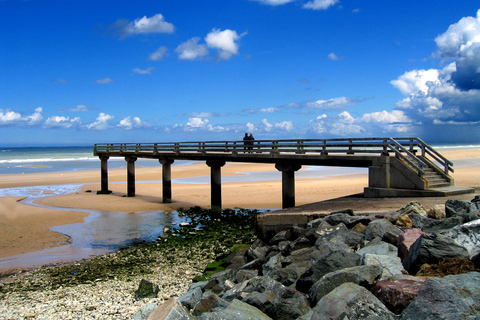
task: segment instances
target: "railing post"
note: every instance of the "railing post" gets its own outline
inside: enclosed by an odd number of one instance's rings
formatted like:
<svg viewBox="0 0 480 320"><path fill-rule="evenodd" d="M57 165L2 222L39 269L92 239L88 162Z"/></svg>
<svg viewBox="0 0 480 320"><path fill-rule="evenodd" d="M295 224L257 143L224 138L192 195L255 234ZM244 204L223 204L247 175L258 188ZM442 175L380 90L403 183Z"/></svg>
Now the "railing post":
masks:
<svg viewBox="0 0 480 320"><path fill-rule="evenodd" d="M180 152L179 143L175 143L174 148L175 155L176 153L177 155L181 153Z"/></svg>
<svg viewBox="0 0 480 320"><path fill-rule="evenodd" d="M353 141L351 140L349 140L349 144L347 154L354 154L353 149Z"/></svg>
<svg viewBox="0 0 480 320"><path fill-rule="evenodd" d="M327 148L326 140L323 140L323 143L322 150L321 154L326 155L328 155Z"/></svg>

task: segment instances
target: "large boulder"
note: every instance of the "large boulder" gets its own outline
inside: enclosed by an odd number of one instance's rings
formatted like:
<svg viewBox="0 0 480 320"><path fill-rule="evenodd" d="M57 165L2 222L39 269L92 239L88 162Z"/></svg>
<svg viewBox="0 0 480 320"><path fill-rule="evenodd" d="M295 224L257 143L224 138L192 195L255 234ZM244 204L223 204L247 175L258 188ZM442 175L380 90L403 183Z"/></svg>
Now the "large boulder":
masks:
<svg viewBox="0 0 480 320"><path fill-rule="evenodd" d="M439 234L443 236L448 237L454 241L457 244L461 246L467 250L470 258L480 253L480 220L476 220L457 226L448 230L440 231Z"/></svg>
<svg viewBox="0 0 480 320"><path fill-rule="evenodd" d="M208 313L203 313L197 318L200 320L226 319L233 320L242 320L246 319L257 320L271 320L271 318L257 308L251 305L236 299L225 308L214 310Z"/></svg>
<svg viewBox="0 0 480 320"><path fill-rule="evenodd" d="M375 220L370 223L367 227L365 234L365 240L369 241L375 238L376 237L383 238L383 237L386 232L390 232L398 235L404 232L398 227L392 224L389 220L383 219L378 219L380 220Z"/></svg>
<svg viewBox="0 0 480 320"><path fill-rule="evenodd" d="M441 205L436 205L432 207L427 211L427 215L431 218L436 219L442 219L446 218L445 207Z"/></svg>
<svg viewBox="0 0 480 320"><path fill-rule="evenodd" d="M470 272L470 273L458 275L451 275L440 278L431 277L427 278L415 297L405 310L400 315L399 320L412 320L420 319L424 320L451 319L479 319L480 309L480 272Z"/></svg>
<svg viewBox="0 0 480 320"><path fill-rule="evenodd" d="M375 282L379 279L382 274L382 267L375 265L366 266L362 264L362 266L351 267L329 273L324 276L311 287L309 293L309 298L312 305L316 305L318 301L337 287L344 283L354 283L362 286L368 289L372 287Z"/></svg>
<svg viewBox="0 0 480 320"><path fill-rule="evenodd" d="M418 239L424 232L421 229L417 228L413 228L415 229L410 229L406 230L403 234L399 235L397 243L398 252L398 256L399 256L402 262L407 256L409 252L410 248Z"/></svg>
<svg viewBox="0 0 480 320"><path fill-rule="evenodd" d="M420 202L412 201L407 204L397 211L397 212L400 216L414 214L418 214L422 216L427 216L427 211L424 206L419 203Z"/></svg>
<svg viewBox="0 0 480 320"><path fill-rule="evenodd" d="M356 224L361 223L365 225L369 224L371 220L367 217L363 216L353 216L347 213L335 213L337 214L332 214L324 218L324 220L328 223L333 226L342 223L349 229L353 228Z"/></svg>
<svg viewBox="0 0 480 320"><path fill-rule="evenodd" d="M262 273L264 276L268 276L284 285L288 286L294 283L300 276L302 274L312 266L315 252L316 251L315 247L309 247L292 252L290 256L283 256L282 254L278 254L270 259L270 260L262 266Z"/></svg>
<svg viewBox="0 0 480 320"><path fill-rule="evenodd" d="M257 259L264 261L265 259L266 254L269 248L269 246L264 243L261 239L257 239L249 248L246 253L246 256L249 262L250 261Z"/></svg>
<svg viewBox="0 0 480 320"><path fill-rule="evenodd" d="M272 318L282 320L295 319L310 311L310 305L306 297L293 289L284 286L280 283L267 276L260 276L251 279L237 286L229 292L225 292L224 299L232 300L236 298L241 300L257 308Z"/></svg>
<svg viewBox="0 0 480 320"><path fill-rule="evenodd" d="M160 320L169 319L173 320L177 319L179 320L192 319L186 308L174 298L170 298L161 305L156 308L155 310L150 313L147 319L150 320Z"/></svg>
<svg viewBox="0 0 480 320"><path fill-rule="evenodd" d="M411 276L401 275L403 276L395 276L388 279L376 282L372 292L389 310L396 314L400 314L410 303L416 295L418 291L425 281Z"/></svg>
<svg viewBox="0 0 480 320"><path fill-rule="evenodd" d="M454 242L451 238L435 233L430 234L425 232L411 247L407 256L403 261L403 264L406 270L411 274L416 274L424 263L432 264L436 264L443 260L454 258L469 258L470 256L467 250L463 247Z"/></svg>
<svg viewBox="0 0 480 320"><path fill-rule="evenodd" d="M380 242L379 244L365 247L357 251L356 253L362 256L362 265L374 265L379 266L383 269L381 279L383 280L398 274L402 274L404 268L399 257L397 253L397 247L385 242Z"/></svg>
<svg viewBox="0 0 480 320"><path fill-rule="evenodd" d="M318 281L321 277L331 272L339 270L346 268L360 265L361 260L361 256L357 254L343 251L337 251L321 258L313 264L313 266L303 273L297 281L296 285L296 289L301 292L307 294L314 283Z"/></svg>
<svg viewBox="0 0 480 320"><path fill-rule="evenodd" d="M352 283L344 283L323 297L312 310L308 319L347 319L351 320L372 319L393 320L397 318L392 312L387 309L385 305L379 300L369 291L363 287Z"/></svg>
<svg viewBox="0 0 480 320"><path fill-rule="evenodd" d="M139 284L139 286L135 293L135 299L139 300L145 298L156 298L159 292L159 286L145 279L142 279Z"/></svg>

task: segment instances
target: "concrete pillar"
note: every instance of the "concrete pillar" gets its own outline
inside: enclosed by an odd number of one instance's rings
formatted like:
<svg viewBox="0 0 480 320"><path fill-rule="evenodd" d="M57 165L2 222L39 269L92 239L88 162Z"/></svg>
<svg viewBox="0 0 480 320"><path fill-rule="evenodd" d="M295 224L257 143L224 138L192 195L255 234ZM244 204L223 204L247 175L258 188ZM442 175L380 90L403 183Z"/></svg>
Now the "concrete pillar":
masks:
<svg viewBox="0 0 480 320"><path fill-rule="evenodd" d="M207 160L206 164L211 168L211 207L212 211L216 212L220 212L222 209L221 183L221 167L225 166L225 161L221 160Z"/></svg>
<svg viewBox="0 0 480 320"><path fill-rule="evenodd" d="M277 170L282 171L282 208L289 208L295 206L295 182L294 173L300 169L302 165L298 164L282 163L277 163L275 166Z"/></svg>
<svg viewBox="0 0 480 320"><path fill-rule="evenodd" d="M171 164L175 161L172 159L160 159L159 161L162 165L162 187L163 203L171 203L172 201L171 179Z"/></svg>
<svg viewBox="0 0 480 320"><path fill-rule="evenodd" d="M128 156L124 158L127 162L127 197L135 197L135 162L137 158L132 156Z"/></svg>
<svg viewBox="0 0 480 320"><path fill-rule="evenodd" d="M108 162L109 156L100 156L101 164L101 190L96 192L98 193L96 194L108 194L112 193L108 188Z"/></svg>

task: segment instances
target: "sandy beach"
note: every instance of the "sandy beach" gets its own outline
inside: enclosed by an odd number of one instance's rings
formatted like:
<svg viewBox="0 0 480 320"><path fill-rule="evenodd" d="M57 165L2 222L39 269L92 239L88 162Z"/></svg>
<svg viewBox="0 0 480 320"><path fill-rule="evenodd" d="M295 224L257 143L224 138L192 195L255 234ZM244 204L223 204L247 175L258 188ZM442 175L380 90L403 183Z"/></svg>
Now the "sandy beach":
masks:
<svg viewBox="0 0 480 320"><path fill-rule="evenodd" d="M98 195L94 192L100 189L100 170L95 171L10 175L0 175L0 188L7 188L31 186L71 184L76 183L84 184L81 191L64 195L42 198L34 202L40 205L67 208L72 210L55 210L30 206L19 202L22 197L0 197L0 257L6 257L22 253L36 251L68 243L69 237L49 230L54 226L81 222L88 213L75 211L75 209L90 209L131 213L154 210L170 211L178 208L196 206L208 208L210 204L210 185L206 184L172 183L172 204L161 204L161 166L146 168L136 168L136 175L136 188L136 197L126 197L126 169L109 170L109 189L114 192L109 195ZM322 178L296 178L296 206L305 205L361 193L368 183L367 173L363 174L333 176ZM265 209L281 209L281 180L242 182L240 176L237 182L222 183L223 208L234 207ZM454 179L457 186L480 188L480 150L471 149L442 152L447 159L478 159L478 165L471 166L455 167ZM260 171L277 171L272 164L245 164L227 163L222 169L222 176L233 175L244 175L246 171L253 175ZM210 176L210 168L203 163L192 164L172 167L172 179L206 176ZM378 200L376 205L386 210L396 210L413 199L405 198ZM446 199L440 198L416 199L427 206L435 204L444 204ZM473 199L473 193L456 197L467 200ZM355 208L355 203L351 203L351 207Z"/></svg>

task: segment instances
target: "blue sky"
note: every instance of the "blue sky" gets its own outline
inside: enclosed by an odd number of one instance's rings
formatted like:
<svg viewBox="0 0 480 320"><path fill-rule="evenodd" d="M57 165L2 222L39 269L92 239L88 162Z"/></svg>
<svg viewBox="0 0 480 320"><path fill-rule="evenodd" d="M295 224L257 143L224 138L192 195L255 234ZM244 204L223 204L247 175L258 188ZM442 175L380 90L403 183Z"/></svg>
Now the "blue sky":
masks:
<svg viewBox="0 0 480 320"><path fill-rule="evenodd" d="M142 142L220 140L240 140L247 131L259 139L379 137L417 136L429 142L480 142L480 6L472 1L385 1L309 0L178 0L172 1L0 0L0 145L88 145L98 142Z"/></svg>

